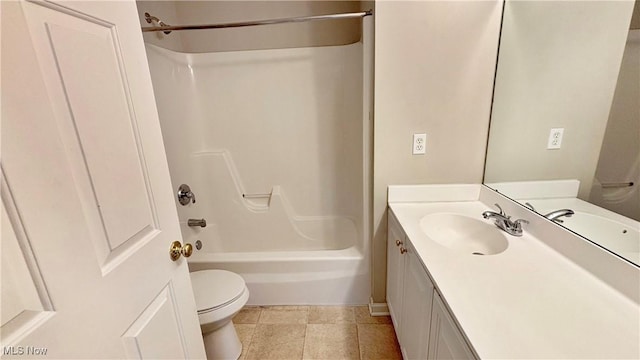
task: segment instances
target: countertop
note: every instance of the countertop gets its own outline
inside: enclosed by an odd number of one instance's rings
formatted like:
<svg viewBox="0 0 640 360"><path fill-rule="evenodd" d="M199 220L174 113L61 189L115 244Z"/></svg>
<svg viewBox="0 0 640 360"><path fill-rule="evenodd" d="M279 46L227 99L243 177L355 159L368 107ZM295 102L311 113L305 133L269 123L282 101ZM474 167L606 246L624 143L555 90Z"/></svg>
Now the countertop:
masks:
<svg viewBox="0 0 640 360"><path fill-rule="evenodd" d="M389 207L401 225L438 290L477 354L481 359L522 359L526 358L547 359L587 359L640 358L640 305L617 291L600 279L525 231L523 237L507 236L509 246L504 252L493 255L477 256L455 252L429 239L422 231L419 224L422 217L429 214L446 212L464 215L492 224L492 221L482 219L481 213L493 207L476 200L460 201L414 202L390 202Z"/></svg>

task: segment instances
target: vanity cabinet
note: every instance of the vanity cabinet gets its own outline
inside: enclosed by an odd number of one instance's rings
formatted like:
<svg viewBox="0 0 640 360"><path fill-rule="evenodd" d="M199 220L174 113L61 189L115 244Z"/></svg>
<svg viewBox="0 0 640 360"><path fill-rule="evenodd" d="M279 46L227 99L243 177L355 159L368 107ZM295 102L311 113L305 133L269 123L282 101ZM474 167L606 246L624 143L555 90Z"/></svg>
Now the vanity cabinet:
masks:
<svg viewBox="0 0 640 360"><path fill-rule="evenodd" d="M414 248L393 213L389 211L388 222L387 267L387 303L404 359L408 360L421 359L475 359L472 352L443 303Z"/></svg>
<svg viewBox="0 0 640 360"><path fill-rule="evenodd" d="M428 359L475 359L475 358L458 328L451 316L445 307L439 294L436 292L433 297L433 305L432 310L431 329L429 339L429 344Z"/></svg>

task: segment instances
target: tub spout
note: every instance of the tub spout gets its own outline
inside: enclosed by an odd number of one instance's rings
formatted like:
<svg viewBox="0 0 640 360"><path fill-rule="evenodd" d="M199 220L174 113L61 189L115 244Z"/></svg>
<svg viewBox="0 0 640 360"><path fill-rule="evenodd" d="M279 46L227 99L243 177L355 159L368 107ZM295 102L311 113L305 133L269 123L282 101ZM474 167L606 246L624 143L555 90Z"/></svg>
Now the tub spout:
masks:
<svg viewBox="0 0 640 360"><path fill-rule="evenodd" d="M204 219L188 219L187 224L188 226L193 227L198 227L198 226L203 228L206 227L206 220Z"/></svg>

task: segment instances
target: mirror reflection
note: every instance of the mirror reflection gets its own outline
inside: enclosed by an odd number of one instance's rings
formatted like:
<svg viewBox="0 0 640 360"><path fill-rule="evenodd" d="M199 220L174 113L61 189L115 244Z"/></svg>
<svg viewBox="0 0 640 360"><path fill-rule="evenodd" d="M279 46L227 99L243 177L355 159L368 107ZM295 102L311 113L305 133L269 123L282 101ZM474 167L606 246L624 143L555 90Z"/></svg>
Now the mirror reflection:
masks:
<svg viewBox="0 0 640 360"><path fill-rule="evenodd" d="M577 233L633 263L640 264L640 83L640 1L507 1L505 5L485 172L485 184L539 213L552 221Z"/></svg>

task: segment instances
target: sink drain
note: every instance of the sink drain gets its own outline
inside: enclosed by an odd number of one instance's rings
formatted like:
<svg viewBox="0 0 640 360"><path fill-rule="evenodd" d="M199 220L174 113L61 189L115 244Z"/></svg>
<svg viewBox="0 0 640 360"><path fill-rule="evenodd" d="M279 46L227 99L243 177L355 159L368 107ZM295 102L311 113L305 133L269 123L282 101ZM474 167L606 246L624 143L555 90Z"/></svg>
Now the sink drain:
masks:
<svg viewBox="0 0 640 360"><path fill-rule="evenodd" d="M474 252L471 254L476 255L486 255L484 253L478 252Z"/></svg>

